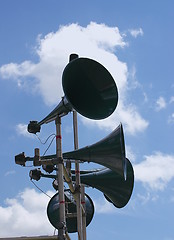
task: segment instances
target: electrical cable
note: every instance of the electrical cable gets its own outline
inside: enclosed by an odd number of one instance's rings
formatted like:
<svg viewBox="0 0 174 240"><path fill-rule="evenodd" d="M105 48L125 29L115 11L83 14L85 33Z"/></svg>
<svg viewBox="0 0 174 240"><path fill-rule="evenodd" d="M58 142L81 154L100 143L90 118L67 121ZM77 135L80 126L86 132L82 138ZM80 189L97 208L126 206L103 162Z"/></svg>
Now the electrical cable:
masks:
<svg viewBox="0 0 174 240"><path fill-rule="evenodd" d="M49 149L51 145L56 137L55 133L54 136L51 141L44 153L43 156L44 156Z"/></svg>
<svg viewBox="0 0 174 240"><path fill-rule="evenodd" d="M42 142L42 141L38 135L36 134L38 133L35 134L38 139L40 142L40 143L44 145L45 144L46 144L50 137L54 135L55 136L56 136L55 133L51 134L45 141L46 142Z"/></svg>
<svg viewBox="0 0 174 240"><path fill-rule="evenodd" d="M42 145L43 143L43 145L47 143L47 142L50 138L50 137L54 136L53 137L50 143L45 151L43 155L44 156L49 149L53 142L56 137L56 134L52 134L44 141L46 142L42 142L42 141L37 134L35 134L41 143ZM50 196L40 188L36 185L38 184L35 184L32 180L31 178L30 180L36 188L44 194L51 199L51 196ZM25 166L28 167L33 167L31 166Z"/></svg>
<svg viewBox="0 0 174 240"><path fill-rule="evenodd" d="M40 188L34 183L34 180L33 182L31 178L30 180L38 190L39 190L44 194L51 199L51 196L50 196Z"/></svg>
<svg viewBox="0 0 174 240"><path fill-rule="evenodd" d="M53 234L55 237L56 233L56 229L57 231L56 227L54 230L54 234Z"/></svg>
<svg viewBox="0 0 174 240"><path fill-rule="evenodd" d="M36 136L39 140L42 145L43 143L43 145L47 143L47 142L50 138L50 137L54 136L53 137L50 143L44 153L43 155L44 157L46 153L50 147L53 142L54 138L55 140L56 134L54 133L52 134L48 135L50 136L44 141L46 142L42 142L42 141L37 134L35 134Z"/></svg>

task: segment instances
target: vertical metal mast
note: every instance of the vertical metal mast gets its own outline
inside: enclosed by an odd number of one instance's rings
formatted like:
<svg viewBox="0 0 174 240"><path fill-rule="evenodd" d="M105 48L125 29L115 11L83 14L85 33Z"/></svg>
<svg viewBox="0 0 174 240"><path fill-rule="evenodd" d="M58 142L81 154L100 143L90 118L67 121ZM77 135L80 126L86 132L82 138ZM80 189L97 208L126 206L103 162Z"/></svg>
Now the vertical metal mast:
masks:
<svg viewBox="0 0 174 240"><path fill-rule="evenodd" d="M86 205L85 200L85 185L82 184L81 187L81 203L83 207L84 212L83 210L82 213L82 222L83 236L83 240L86 240L86 207L85 203Z"/></svg>
<svg viewBox="0 0 174 240"><path fill-rule="evenodd" d="M77 160L75 163L76 187L76 197L77 215L77 226L78 236L78 240L86 240L86 223L85 206L85 189L83 185L82 188L82 193L81 191L80 174L80 170L79 163ZM73 120L74 138L74 148L75 150L78 149L78 130L77 117L77 113L74 109L73 111ZM78 58L78 55L76 54L71 54L69 60L69 62L73 60ZM83 212L82 210L83 207ZM84 204L81 204L82 203Z"/></svg>
<svg viewBox="0 0 174 240"><path fill-rule="evenodd" d="M59 210L60 208L59 216L59 220L60 220L58 228L58 239L60 240L64 240L65 238L65 229L66 225L65 210L65 203L64 190L63 171L63 165L62 150L62 146L61 127L61 118L58 116L55 122L56 124L56 154L58 162L57 167L58 168L57 173L57 177L59 196Z"/></svg>
<svg viewBox="0 0 174 240"><path fill-rule="evenodd" d="M75 162L75 166L76 184L76 188L77 194L76 192L77 197L76 201L77 215L77 224L78 236L78 240L83 240L83 235L82 220L82 216L81 199L80 181L80 171L79 162L77 161ZM75 111L73 111L73 119L74 137L74 148L75 150L78 149L78 137L77 120L77 112Z"/></svg>

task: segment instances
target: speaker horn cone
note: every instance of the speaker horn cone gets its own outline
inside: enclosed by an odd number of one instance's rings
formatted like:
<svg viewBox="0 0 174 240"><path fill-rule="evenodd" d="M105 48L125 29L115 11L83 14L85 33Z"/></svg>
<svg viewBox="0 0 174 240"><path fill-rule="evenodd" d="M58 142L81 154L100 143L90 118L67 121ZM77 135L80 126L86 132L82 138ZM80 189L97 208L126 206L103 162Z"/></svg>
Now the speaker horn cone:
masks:
<svg viewBox="0 0 174 240"><path fill-rule="evenodd" d="M122 176L126 179L126 171L125 150L124 137L122 125L121 123L113 132L106 137L100 141L94 144L74 151L63 153L63 158L65 159L69 159L80 160L86 162L92 162L103 165L104 166L111 169L116 172Z"/></svg>
<svg viewBox="0 0 174 240"><path fill-rule="evenodd" d="M71 104L74 109L82 115L88 118L97 120L105 118L112 114L115 109L117 105L118 99L118 93L117 88L115 82L113 78L107 69L102 65L96 61L91 59L85 58L78 58L73 60L65 67L62 78L62 84L65 95L67 99Z"/></svg>

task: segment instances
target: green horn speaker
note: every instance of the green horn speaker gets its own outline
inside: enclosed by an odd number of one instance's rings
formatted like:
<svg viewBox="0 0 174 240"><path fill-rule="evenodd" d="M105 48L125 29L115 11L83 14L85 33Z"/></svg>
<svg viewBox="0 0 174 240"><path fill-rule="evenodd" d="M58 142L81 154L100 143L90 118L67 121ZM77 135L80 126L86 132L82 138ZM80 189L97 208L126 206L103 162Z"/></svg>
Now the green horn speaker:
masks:
<svg viewBox="0 0 174 240"><path fill-rule="evenodd" d="M49 122L55 119L58 115L63 116L67 114L74 109L79 113L84 116L88 118L97 120L106 118L111 115L114 111L117 105L118 101L118 92L116 84L112 76L106 68L102 65L96 61L88 58L78 58L78 55L72 54L70 57L70 61L65 68L63 72L62 79L62 84L65 95L60 102L53 111L37 124L41 125ZM29 125L29 132L32 132L32 126Z"/></svg>
<svg viewBox="0 0 174 240"><path fill-rule="evenodd" d="M68 101L77 112L86 117L92 119L103 119L107 117L112 114L115 109L117 105L118 99L118 93L117 88L115 82L113 78L107 69L102 65L96 61L91 59L85 58L77 58L71 62L65 67L62 78L62 84L65 95Z"/></svg>
<svg viewBox="0 0 174 240"><path fill-rule="evenodd" d="M125 178L126 180L126 169L125 150L124 137L122 125L121 123L113 132L106 137L100 141L94 144L74 151L63 153L63 158L66 159L71 159L78 160L86 162L93 162L104 166L114 171Z"/></svg>
<svg viewBox="0 0 174 240"><path fill-rule="evenodd" d="M104 194L105 198L115 206L115 207L120 208L124 207L128 202L131 196L133 190L134 182L134 175L133 168L129 160L126 157L127 175L126 179L125 179L116 172L110 169L106 168L91 172L85 174L81 173L81 183L86 184L84 185L90 186L99 190Z"/></svg>

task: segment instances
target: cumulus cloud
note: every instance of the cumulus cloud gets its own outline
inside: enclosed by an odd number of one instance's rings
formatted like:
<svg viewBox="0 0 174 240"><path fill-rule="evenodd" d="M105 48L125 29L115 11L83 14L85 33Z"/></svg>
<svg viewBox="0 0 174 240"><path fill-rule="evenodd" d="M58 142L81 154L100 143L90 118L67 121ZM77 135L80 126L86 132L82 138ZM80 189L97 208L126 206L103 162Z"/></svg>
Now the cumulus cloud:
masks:
<svg viewBox="0 0 174 240"><path fill-rule="evenodd" d="M132 36L136 38L139 36L143 36L144 34L143 30L141 29L143 28L138 28L140 29L130 29L129 31Z"/></svg>
<svg viewBox="0 0 174 240"><path fill-rule="evenodd" d="M38 36L37 41L37 45L35 49L37 55L40 60L36 63L29 61L25 61L20 64L11 63L1 66L0 71L0 75L5 79L12 79L17 82L17 84L20 88L30 86L28 87L30 91L37 91L37 95L39 92L47 105L56 105L64 94L62 88L61 79L63 70L68 62L68 58L71 53L77 53L81 57L86 57L91 58L101 63L109 70L116 82L119 93L119 105L114 114L106 120L97 122L91 121L90 125L101 127L105 127L110 130L114 130L116 122L123 121L129 134L134 134L140 131L144 131L148 127L148 122L141 115L136 107L127 103L126 98L129 85L128 77L129 73L126 63L119 60L115 53L117 49L126 47L127 45L124 40L117 27L110 27L104 24L99 24L92 22L84 28L77 24L72 24L60 27L57 32L52 32L44 36ZM142 28L137 31L142 35ZM29 84L34 80L33 84Z"/></svg>
<svg viewBox="0 0 174 240"><path fill-rule="evenodd" d="M98 198L100 199L94 200L95 213L96 212L98 214L109 214L113 213L115 208L113 204L109 203L104 197L102 198Z"/></svg>
<svg viewBox="0 0 174 240"><path fill-rule="evenodd" d="M16 125L16 130L17 134L27 137L33 137L33 135L28 132L27 129L27 125L25 124L19 123L21 124Z"/></svg>
<svg viewBox="0 0 174 240"><path fill-rule="evenodd" d="M47 235L53 235L54 229L49 222L46 213L46 209L49 199L45 194L36 192L34 189L26 189L13 199L6 199L4 206L0 206L0 237L22 236ZM48 192L46 193L52 196L54 193L52 192ZM10 225L10 231L8 230Z"/></svg>
<svg viewBox="0 0 174 240"><path fill-rule="evenodd" d="M165 100L164 97L159 97L156 102L156 111L159 111L166 108L167 105Z"/></svg>
<svg viewBox="0 0 174 240"><path fill-rule="evenodd" d="M139 114L136 108L136 106L130 104L126 104L126 105L120 101L116 111L109 117L108 118L101 121L90 120L86 118L82 118L82 120L85 124L86 125L97 126L101 129L110 130L114 130L120 123L121 121L123 124L123 130L124 130L129 134L134 135L138 132L142 132L143 131L147 128L149 123Z"/></svg>
<svg viewBox="0 0 174 240"><path fill-rule="evenodd" d="M149 156L145 156L145 160L139 163L134 165L135 179L137 181L141 181L144 185L149 187L154 190L164 190L164 189L170 180L171 181L173 177L174 179L174 168L172 167L174 164L174 156L161 153L162 152L157 152L154 154Z"/></svg>
<svg viewBox="0 0 174 240"><path fill-rule="evenodd" d="M136 156L131 147L132 146L126 145L125 150L126 148L126 156L131 162L135 162L136 158Z"/></svg>
<svg viewBox="0 0 174 240"><path fill-rule="evenodd" d="M23 77L31 75L32 72L35 67L36 66L29 61L24 61L23 63L19 64L12 63L5 65L4 64L1 68L1 73L4 79L8 79L11 78L15 79L16 76L16 78L19 77Z"/></svg>
<svg viewBox="0 0 174 240"><path fill-rule="evenodd" d="M159 197L156 193L147 191L148 192L144 192L143 194L138 193L136 196L136 200L134 201L137 201L143 205L144 205L150 202L150 201L152 202L156 202L159 198Z"/></svg>

